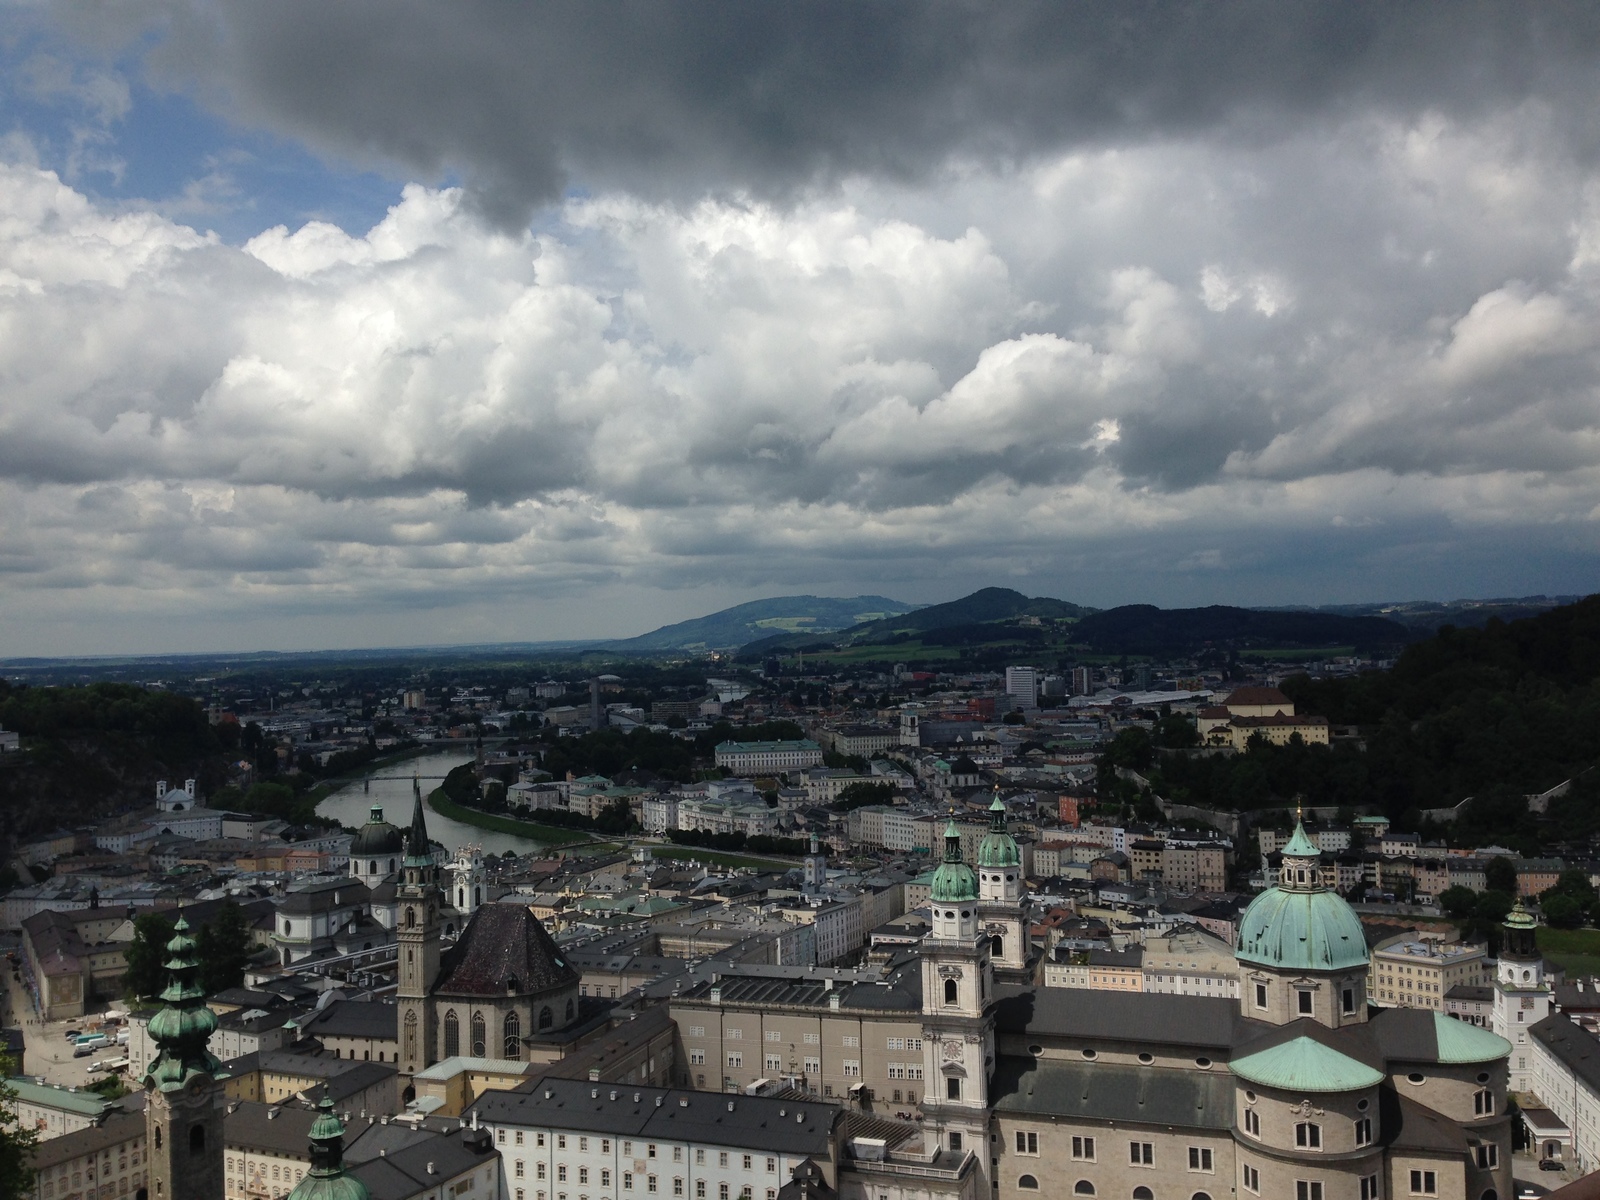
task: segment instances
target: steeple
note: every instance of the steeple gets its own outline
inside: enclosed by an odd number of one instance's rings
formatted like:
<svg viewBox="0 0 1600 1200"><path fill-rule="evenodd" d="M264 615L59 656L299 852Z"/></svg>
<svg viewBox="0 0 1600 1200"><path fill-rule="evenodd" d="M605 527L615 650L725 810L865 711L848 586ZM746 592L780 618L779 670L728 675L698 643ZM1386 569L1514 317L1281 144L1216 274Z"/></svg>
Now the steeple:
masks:
<svg viewBox="0 0 1600 1200"><path fill-rule="evenodd" d="M144 1080L165 1091L180 1090L196 1075L213 1076L222 1064L208 1051L207 1044L218 1023L216 1015L205 1003L206 995L197 982L198 966L193 956L197 944L188 935L188 922L180 915L174 927L174 935L165 946L170 958L164 965L170 973L169 984L160 996L167 1004L149 1021L148 1032L157 1045L157 1053Z"/></svg>
<svg viewBox="0 0 1600 1200"><path fill-rule="evenodd" d="M309 1132L311 1166L306 1175L289 1195L289 1200L370 1200L371 1193L363 1182L347 1173L342 1162L342 1147L344 1127L335 1113L333 1103L325 1089L323 1098L318 1106L319 1114Z"/></svg>
<svg viewBox="0 0 1600 1200"><path fill-rule="evenodd" d="M207 1042L217 1027L217 1018L205 1002L206 996L197 979L198 968L187 921L180 915L167 945L169 982L161 997L165 1006L151 1018L147 1029L158 1050L142 1082L146 1094L145 1115L150 1193L165 1200L211 1200L225 1192L222 1094L216 1079L226 1071L208 1049Z"/></svg>
<svg viewBox="0 0 1600 1200"><path fill-rule="evenodd" d="M401 1074L409 1078L438 1060L434 1052L434 1010L428 995L439 973L441 897L438 869L434 862L426 825L420 781L414 777L414 807L411 825L405 832L401 878L396 891L398 960L397 1000L400 1043L399 1060Z"/></svg>
<svg viewBox="0 0 1600 1200"><path fill-rule="evenodd" d="M1309 892L1322 890L1320 865L1321 851L1305 831L1303 821L1297 821L1294 833L1282 849L1282 863L1279 874L1278 887L1286 891Z"/></svg>
<svg viewBox="0 0 1600 1200"><path fill-rule="evenodd" d="M405 848L405 865L410 866L419 866L431 862L431 848L426 826L423 800L420 785L420 780L414 775L414 808L411 823L406 835Z"/></svg>

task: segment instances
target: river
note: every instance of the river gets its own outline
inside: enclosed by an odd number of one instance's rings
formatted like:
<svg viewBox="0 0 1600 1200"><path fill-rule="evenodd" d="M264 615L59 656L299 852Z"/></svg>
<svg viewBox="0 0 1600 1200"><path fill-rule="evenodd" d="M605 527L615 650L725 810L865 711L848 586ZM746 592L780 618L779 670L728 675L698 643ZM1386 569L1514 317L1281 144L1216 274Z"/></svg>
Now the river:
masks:
<svg viewBox="0 0 1600 1200"><path fill-rule="evenodd" d="M438 779L455 767L473 760L472 752L455 748L412 758L380 769L372 776L369 789L359 780L328 796L317 808L318 814L357 829L367 821L371 805L382 805L386 820L402 828L409 824L413 803L412 778L415 773L425 777L422 784L424 795L439 786ZM502 854L509 849L519 854L542 851L543 844L533 839L487 830L452 820L428 808L426 817L430 836L453 852L466 844L481 846L486 854Z"/></svg>

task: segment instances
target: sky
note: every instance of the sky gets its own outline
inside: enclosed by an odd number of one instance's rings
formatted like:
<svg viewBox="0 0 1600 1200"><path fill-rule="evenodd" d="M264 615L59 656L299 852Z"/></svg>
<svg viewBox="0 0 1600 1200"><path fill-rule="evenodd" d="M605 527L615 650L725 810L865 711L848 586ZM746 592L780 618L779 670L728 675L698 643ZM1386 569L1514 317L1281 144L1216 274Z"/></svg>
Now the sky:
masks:
<svg viewBox="0 0 1600 1200"><path fill-rule="evenodd" d="M992 584L1093 605L1310 604L1592 592L1600 548L1600 12L1584 4L1282 3L634 3L384 0L0 0L0 656L355 647L624 636L754 598L797 593L943 601Z"/></svg>

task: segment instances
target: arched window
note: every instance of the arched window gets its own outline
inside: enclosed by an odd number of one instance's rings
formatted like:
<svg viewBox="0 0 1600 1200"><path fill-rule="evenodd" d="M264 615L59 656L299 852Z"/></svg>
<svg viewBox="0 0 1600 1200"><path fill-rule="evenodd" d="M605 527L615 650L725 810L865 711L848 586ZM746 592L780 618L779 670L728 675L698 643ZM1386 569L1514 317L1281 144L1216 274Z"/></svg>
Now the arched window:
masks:
<svg viewBox="0 0 1600 1200"><path fill-rule="evenodd" d="M520 1023L517 1015L514 1011L507 1014L503 1022L504 1058L512 1060L520 1059Z"/></svg>
<svg viewBox="0 0 1600 1200"><path fill-rule="evenodd" d="M958 992L957 981L953 979L946 979L944 982L944 1003L952 1005L958 1003Z"/></svg>
<svg viewBox="0 0 1600 1200"><path fill-rule="evenodd" d="M1037 1190L1039 1186L1036 1177L1030 1174L1025 1174L1018 1177L1017 1185L1018 1189Z"/></svg>
<svg viewBox="0 0 1600 1200"><path fill-rule="evenodd" d="M1141 1185L1135 1188L1132 1194L1133 1200L1153 1200L1153 1192L1146 1186Z"/></svg>
<svg viewBox="0 0 1600 1200"><path fill-rule="evenodd" d="M369 862L369 873L375 874L377 870L377 862L373 860Z"/></svg>
<svg viewBox="0 0 1600 1200"><path fill-rule="evenodd" d="M573 1000L568 999L565 1010L565 1018L567 1022L571 1022L574 1018L575 1010Z"/></svg>
<svg viewBox="0 0 1600 1200"><path fill-rule="evenodd" d="M388 863L388 869L391 873L395 871L396 867L396 859L391 858Z"/></svg>
<svg viewBox="0 0 1600 1200"><path fill-rule="evenodd" d="M162 1133L161 1128L157 1126L154 1132L154 1144L156 1149L162 1148Z"/></svg>
<svg viewBox="0 0 1600 1200"><path fill-rule="evenodd" d="M471 1021L472 1055L476 1057L486 1057L486 1032L484 1019L482 1013L474 1013Z"/></svg>
<svg viewBox="0 0 1600 1200"><path fill-rule="evenodd" d="M1075 1183L1073 1190L1073 1195L1092 1196L1097 1195L1094 1186L1089 1180L1080 1180Z"/></svg>
<svg viewBox="0 0 1600 1200"><path fill-rule="evenodd" d="M1209 1194L1202 1191L1194 1193L1190 1200L1212 1200Z"/></svg>
<svg viewBox="0 0 1600 1200"><path fill-rule="evenodd" d="M417 1055L416 1042L418 1023L417 1015L415 1009L408 1009L405 1016L404 1027L404 1051L407 1061L413 1061Z"/></svg>
<svg viewBox="0 0 1600 1200"><path fill-rule="evenodd" d="M198 1123L191 1126L189 1137L190 1153L196 1155L204 1153L206 1140L204 1125Z"/></svg>
<svg viewBox="0 0 1600 1200"><path fill-rule="evenodd" d="M407 928L414 928L416 923L416 916L414 908L407 907L405 917L405 924Z"/></svg>
<svg viewBox="0 0 1600 1200"><path fill-rule="evenodd" d="M553 1014L550 1006L543 1006L539 1015L538 1026L540 1030L550 1028L553 1023Z"/></svg>
<svg viewBox="0 0 1600 1200"><path fill-rule="evenodd" d="M1000 935L993 935L991 943L991 952L993 957L1004 957L1004 938Z"/></svg>
<svg viewBox="0 0 1600 1200"><path fill-rule="evenodd" d="M460 1053L459 1022L455 1012L452 1008L446 1014L444 1022L444 1058L457 1057Z"/></svg>
<svg viewBox="0 0 1600 1200"><path fill-rule="evenodd" d="M483 903L482 892L482 887L477 885L474 889L474 905L480 905Z"/></svg>
<svg viewBox="0 0 1600 1200"><path fill-rule="evenodd" d="M457 907L460 908L464 907L466 902L465 899L466 893L464 888L458 888Z"/></svg>
<svg viewBox="0 0 1600 1200"><path fill-rule="evenodd" d="M1485 1190L1482 1194L1480 1200L1498 1200L1498 1195L1495 1189L1491 1188Z"/></svg>
<svg viewBox="0 0 1600 1200"><path fill-rule="evenodd" d="M1300 1148L1320 1149L1322 1145L1320 1126L1314 1123L1296 1123L1295 1129L1296 1139L1296 1146Z"/></svg>

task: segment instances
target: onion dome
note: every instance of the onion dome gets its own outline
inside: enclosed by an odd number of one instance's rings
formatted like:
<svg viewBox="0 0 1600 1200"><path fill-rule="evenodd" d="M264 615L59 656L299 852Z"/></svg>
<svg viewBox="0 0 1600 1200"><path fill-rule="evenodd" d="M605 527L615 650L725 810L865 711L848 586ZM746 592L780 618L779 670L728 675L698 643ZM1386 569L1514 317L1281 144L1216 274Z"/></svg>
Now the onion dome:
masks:
<svg viewBox="0 0 1600 1200"><path fill-rule="evenodd" d="M147 1031L158 1048L144 1081L165 1091L180 1090L194 1077L214 1075L221 1070L221 1063L209 1053L207 1044L218 1023L216 1016L205 1003L206 996L196 978L199 969L194 959L195 943L188 935L188 924L181 914L166 948L170 957L164 965L170 973L169 985L160 995L166 1005L151 1018Z"/></svg>
<svg viewBox="0 0 1600 1200"><path fill-rule="evenodd" d="M326 1092L318 1107L319 1113L309 1132L311 1168L289 1195L289 1200L371 1200L371 1192L362 1181L347 1173L342 1161L344 1127L335 1113L332 1101Z"/></svg>
<svg viewBox="0 0 1600 1200"><path fill-rule="evenodd" d="M1361 923L1347 902L1321 885L1320 851L1299 823L1297 828L1284 849L1278 884L1256 897L1241 917L1237 956L1240 962L1273 968L1299 970L1340 970L1369 965L1369 955Z"/></svg>
<svg viewBox="0 0 1600 1200"><path fill-rule="evenodd" d="M1504 931L1500 956L1501 960L1523 962L1537 962L1542 956L1536 941L1537 921L1524 905L1519 896L1502 924Z"/></svg>
<svg viewBox="0 0 1600 1200"><path fill-rule="evenodd" d="M961 834L953 819L947 824L945 832L945 852L943 862L935 871L931 885L931 900L942 903L957 903L977 900L978 884L976 873L961 858Z"/></svg>
<svg viewBox="0 0 1600 1200"><path fill-rule="evenodd" d="M990 807L991 819L991 828L980 844L977 855L977 865L981 868L1000 868L1020 866L1021 861L1019 847L1007 830L1007 813L997 785L993 801Z"/></svg>
<svg viewBox="0 0 1600 1200"><path fill-rule="evenodd" d="M370 811L369 820L352 838L349 854L354 858L399 854L403 848L403 833L399 828L384 819L384 812L381 805L373 805Z"/></svg>

